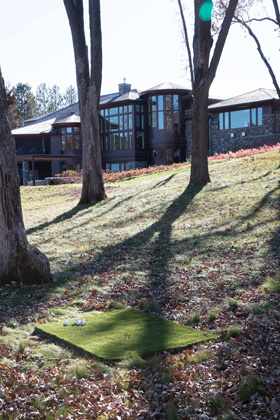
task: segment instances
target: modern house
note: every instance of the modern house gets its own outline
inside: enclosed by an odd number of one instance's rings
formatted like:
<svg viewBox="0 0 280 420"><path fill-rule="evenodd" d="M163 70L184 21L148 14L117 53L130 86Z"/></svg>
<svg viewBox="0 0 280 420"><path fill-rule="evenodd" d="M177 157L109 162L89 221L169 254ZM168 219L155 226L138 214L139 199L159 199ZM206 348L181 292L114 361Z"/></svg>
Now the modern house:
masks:
<svg viewBox="0 0 280 420"><path fill-rule="evenodd" d="M184 162L191 154L191 123L193 104L192 90L170 83L165 83L141 92L134 89L125 81L119 85L119 92L100 96L100 118L102 161L103 168L114 171L120 171L152 165L171 164L175 162ZM66 169L80 170L82 162L82 137L78 104L74 104L66 108L23 122L22 127L12 131L15 143L19 171L22 178L42 179L60 173ZM280 141L280 101L274 90L260 89L225 101L209 100L209 154L218 153L267 144L273 144Z"/></svg>

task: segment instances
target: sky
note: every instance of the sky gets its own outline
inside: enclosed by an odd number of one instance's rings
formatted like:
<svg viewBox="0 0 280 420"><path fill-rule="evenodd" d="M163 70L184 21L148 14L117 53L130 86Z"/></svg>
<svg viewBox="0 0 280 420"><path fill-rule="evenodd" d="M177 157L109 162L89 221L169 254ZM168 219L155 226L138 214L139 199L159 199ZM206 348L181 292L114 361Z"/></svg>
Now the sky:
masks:
<svg viewBox="0 0 280 420"><path fill-rule="evenodd" d="M101 0L101 9L103 56L102 95L118 91L118 84L123 82L124 78L136 89L145 90L164 82L169 81L190 88L190 80L187 71L187 53L183 40L177 2L176 0ZM0 40L0 64L5 81L15 86L18 82L30 84L35 92L38 85L44 82L50 87L57 84L63 93L70 84L76 86L74 56L71 35L63 0L0 0L1 11ZM274 88L267 70L259 57L254 41L237 25L233 25L230 32L215 79L211 88L210 96L225 99L260 88ZM271 23L261 23L255 27L273 67L279 71L275 73L280 81L279 52L280 40ZM269 13L270 0L262 0ZM186 11L186 20L190 16Z"/></svg>

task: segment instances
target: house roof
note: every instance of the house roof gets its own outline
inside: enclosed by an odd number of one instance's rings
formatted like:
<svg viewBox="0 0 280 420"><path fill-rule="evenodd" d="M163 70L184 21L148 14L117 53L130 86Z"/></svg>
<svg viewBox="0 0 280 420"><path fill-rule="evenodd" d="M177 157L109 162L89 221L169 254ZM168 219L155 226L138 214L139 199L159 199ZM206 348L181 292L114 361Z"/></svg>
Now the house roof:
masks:
<svg viewBox="0 0 280 420"><path fill-rule="evenodd" d="M257 104L258 102L262 102L279 100L276 90L270 89L261 88L241 95L239 95L226 100L222 100L219 102L210 106L209 105L209 110L219 109L220 108L228 108L238 106L245 106L249 104Z"/></svg>
<svg viewBox="0 0 280 420"><path fill-rule="evenodd" d="M140 99L140 91L136 89L134 89L120 96L119 92L111 94L103 95L101 96L100 101L100 106L104 105L115 104L120 102L129 101L134 101Z"/></svg>
<svg viewBox="0 0 280 420"><path fill-rule="evenodd" d="M37 122L35 123L29 124L26 126L15 129L12 130L12 134L13 136L24 135L31 135L46 134L50 133L54 131L52 125L55 121L55 118L49 118L48 120L44 121Z"/></svg>
<svg viewBox="0 0 280 420"><path fill-rule="evenodd" d="M80 123L79 103L76 103L65 108L37 117L24 121L24 126L16 129L12 130L12 136L29 135L37 135L50 133L55 132L54 125L65 124L76 124ZM140 97L140 91L134 89L120 96L119 92L103 95L100 98L100 106L108 105L112 104L112 106L116 105L117 103L137 100L142 101Z"/></svg>
<svg viewBox="0 0 280 420"><path fill-rule="evenodd" d="M33 123L31 118L31 120L26 120L27 124L22 127L12 130L12 136L26 135L30 135L47 134L55 131L52 124L58 124L58 121L67 122L66 119L72 118L72 123L74 122L73 119L75 119L75 122L80 122L79 112L79 108L78 103L74 104L60 110L55 111L51 113L43 115L34 119Z"/></svg>
<svg viewBox="0 0 280 420"><path fill-rule="evenodd" d="M158 93L161 91L171 90L186 91L190 92L190 89L188 89L185 87L169 82L165 82L161 84L160 84L149 89L141 92L140 96L142 96L156 92Z"/></svg>
<svg viewBox="0 0 280 420"><path fill-rule="evenodd" d="M71 115L67 116L64 118L59 118L59 117L55 119L54 125L57 124L57 125L60 124L79 124L80 122L80 116L74 113L71 113Z"/></svg>

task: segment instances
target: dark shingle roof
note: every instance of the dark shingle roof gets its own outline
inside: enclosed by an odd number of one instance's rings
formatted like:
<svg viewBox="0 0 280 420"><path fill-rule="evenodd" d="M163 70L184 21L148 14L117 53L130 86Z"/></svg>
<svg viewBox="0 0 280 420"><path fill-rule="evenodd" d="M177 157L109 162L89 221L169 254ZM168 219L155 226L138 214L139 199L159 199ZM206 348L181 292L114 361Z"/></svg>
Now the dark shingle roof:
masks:
<svg viewBox="0 0 280 420"><path fill-rule="evenodd" d="M185 87L169 82L165 82L156 86L142 92L141 92L140 96L141 96L154 92L158 92L166 90L171 90L186 91L190 92L190 89L188 89Z"/></svg>
<svg viewBox="0 0 280 420"><path fill-rule="evenodd" d="M270 89L261 88L256 90L240 95L234 97L226 100L223 100L217 103L210 106L209 107L210 110L221 108L229 108L229 107L245 105L274 100L279 100L276 90Z"/></svg>
<svg viewBox="0 0 280 420"><path fill-rule="evenodd" d="M37 118L33 120L35 121L30 123L30 119L28 125L12 130L12 136L19 135L28 135L45 134L49 133L54 132L53 125L59 121L67 120L69 118L73 118L75 115L76 122L80 122L79 113L79 109L78 103L74 104L60 110L55 111Z"/></svg>

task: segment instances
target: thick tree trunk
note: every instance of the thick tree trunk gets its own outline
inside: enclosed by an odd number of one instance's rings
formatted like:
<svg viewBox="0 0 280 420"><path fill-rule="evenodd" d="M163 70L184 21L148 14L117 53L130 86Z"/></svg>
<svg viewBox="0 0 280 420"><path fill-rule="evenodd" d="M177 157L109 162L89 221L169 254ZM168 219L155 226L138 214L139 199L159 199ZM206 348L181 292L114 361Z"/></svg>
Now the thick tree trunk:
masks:
<svg viewBox="0 0 280 420"><path fill-rule="evenodd" d="M89 69L88 49L86 43L84 28L83 5L83 0L64 0L64 3L68 17L72 36L75 59L77 83L83 144L83 184L80 204L84 204L89 203L93 204L106 198L102 175L101 149L100 138L99 115L99 104L101 84L102 66L102 45L100 15L100 0L89 0L90 29L91 47L91 72Z"/></svg>
<svg viewBox="0 0 280 420"><path fill-rule="evenodd" d="M210 182L210 178L208 168L208 105L209 83L207 78L207 74L209 67L209 57L212 44L211 29L211 21L204 21L200 19L199 12L200 8L204 0L195 0L195 30L193 43L194 57L194 86L193 90L194 102L194 106L192 124L192 150L191 169L190 184L205 184Z"/></svg>
<svg viewBox="0 0 280 420"><path fill-rule="evenodd" d="M0 285L13 282L25 284L35 284L47 282L51 279L49 263L47 257L28 243L24 228L20 198L19 181L17 169L15 150L10 128L8 117L8 101L5 91L4 83L0 68Z"/></svg>
<svg viewBox="0 0 280 420"><path fill-rule="evenodd" d="M98 109L99 101L97 96L93 91L92 86L90 89L90 93L85 104L80 104L81 127L83 139L86 138L86 141L83 141L83 186L80 200L80 204L84 204L89 203L94 204L105 199L106 197L104 188L102 172L101 153L100 141L99 120ZM92 111L97 108L96 112Z"/></svg>
<svg viewBox="0 0 280 420"><path fill-rule="evenodd" d="M204 85L195 89L193 93L194 97L194 108L192 122L192 148L191 169L190 184L207 184L210 180L208 165L208 147L209 135L208 112L208 87Z"/></svg>
<svg viewBox="0 0 280 420"><path fill-rule="evenodd" d="M208 123L208 99L210 87L215 77L216 72L222 53L238 0L230 0L225 15L210 64L209 63L210 53L213 41L211 35L211 20L206 21L202 21L199 15L200 8L205 0L194 0L195 10L195 28L193 45L194 55L194 86L193 90L194 100L194 109L192 125L192 155L190 184L205 184L210 182L210 178L208 168L208 161L207 157L208 153L209 124Z"/></svg>

